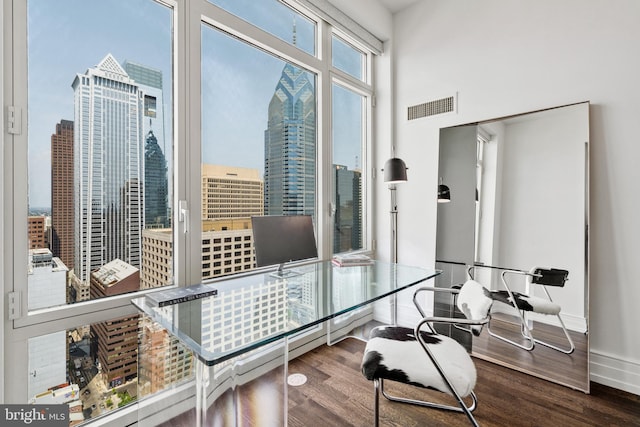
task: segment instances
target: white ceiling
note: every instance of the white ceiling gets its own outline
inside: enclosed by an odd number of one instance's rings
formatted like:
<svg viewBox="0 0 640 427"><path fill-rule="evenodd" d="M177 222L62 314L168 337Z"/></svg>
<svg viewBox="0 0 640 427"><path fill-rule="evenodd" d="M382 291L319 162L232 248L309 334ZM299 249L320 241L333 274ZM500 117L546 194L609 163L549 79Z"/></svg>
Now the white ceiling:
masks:
<svg viewBox="0 0 640 427"><path fill-rule="evenodd" d="M416 3L421 0L377 0L392 13L394 14Z"/></svg>

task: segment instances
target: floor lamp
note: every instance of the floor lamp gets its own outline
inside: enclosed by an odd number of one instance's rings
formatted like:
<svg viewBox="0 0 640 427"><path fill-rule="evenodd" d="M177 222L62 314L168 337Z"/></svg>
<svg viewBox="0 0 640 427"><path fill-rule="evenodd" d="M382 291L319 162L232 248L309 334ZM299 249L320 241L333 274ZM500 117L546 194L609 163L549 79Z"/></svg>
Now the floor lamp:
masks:
<svg viewBox="0 0 640 427"><path fill-rule="evenodd" d="M384 180L389 186L391 197L391 259L394 264L397 263L397 215L396 184L407 181L407 167L403 160L394 157L386 161L383 171L384 173ZM393 325L397 325L397 296L394 294L391 307L391 316ZM390 273L394 275L395 268L391 268Z"/></svg>

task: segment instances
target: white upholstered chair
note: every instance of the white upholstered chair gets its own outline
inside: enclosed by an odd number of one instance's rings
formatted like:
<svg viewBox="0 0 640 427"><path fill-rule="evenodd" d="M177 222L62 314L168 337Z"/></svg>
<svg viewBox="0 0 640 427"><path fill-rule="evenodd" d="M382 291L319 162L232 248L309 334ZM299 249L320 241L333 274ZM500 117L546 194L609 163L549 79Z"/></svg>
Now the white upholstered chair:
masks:
<svg viewBox="0 0 640 427"><path fill-rule="evenodd" d="M477 282L469 280L460 289L425 287L419 288L414 295L414 302L423 319L413 328L397 326L381 326L372 330L364 352L362 367L363 375L374 383L374 413L375 425L379 426L379 394L392 401L464 413L474 427L478 425L472 414L477 405L477 399L473 391L476 381L476 371L474 363L464 347L450 337L437 333L433 327L434 322L466 326L468 331L477 335L488 320L488 314L493 301L489 296L489 292ZM417 297L421 293L425 291L450 293L457 296L456 304L466 318L426 317ZM424 388L432 389L452 396L457 404L448 405L391 395L384 390L384 380L394 381ZM471 403L465 403L465 398Z"/></svg>
<svg viewBox="0 0 640 427"><path fill-rule="evenodd" d="M518 314L520 322L521 333L524 339L523 344L493 331L489 322L488 329L490 335L518 347L529 351L533 349L536 343L543 345L563 353L569 354L573 352L575 347L570 335L565 326L560 314L561 306L552 300L547 287L563 287L568 279L568 271L560 269L535 267L529 271L511 270L503 270L500 277L505 290L492 291L491 296L494 300L512 306ZM535 313L556 316L567 341L567 345L563 347L535 338L526 318L526 313ZM526 293L513 292L507 280L507 275L526 275ZM540 287L543 291L545 297L532 296L534 287Z"/></svg>

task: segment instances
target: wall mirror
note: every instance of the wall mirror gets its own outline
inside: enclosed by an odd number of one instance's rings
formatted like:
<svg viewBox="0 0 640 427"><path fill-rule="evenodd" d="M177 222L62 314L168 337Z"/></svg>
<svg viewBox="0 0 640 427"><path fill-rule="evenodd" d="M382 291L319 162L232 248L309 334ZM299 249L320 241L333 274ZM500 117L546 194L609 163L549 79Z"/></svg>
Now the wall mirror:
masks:
<svg viewBox="0 0 640 427"><path fill-rule="evenodd" d="M475 279L491 290L505 290L500 277L504 268L528 272L534 266L564 269L569 272L565 286L549 288L551 299L561 307L560 317L575 345L573 352L566 354L537 343L532 350L525 350L491 336L485 327L480 337L474 337L470 344L473 356L487 360L589 393L588 284L588 258L589 102L584 102L492 120L440 129L438 180L440 195L449 198L438 204L437 224L436 267L444 272L438 279L437 286L449 286L463 283L470 272ZM553 341L563 334L558 316L532 314L525 320L535 337L550 336ZM517 311L502 303L494 303L492 311L492 331L503 325L520 333L520 324ZM525 275L506 275L506 279L515 292L528 292ZM545 297L541 288L531 285L536 296Z"/></svg>

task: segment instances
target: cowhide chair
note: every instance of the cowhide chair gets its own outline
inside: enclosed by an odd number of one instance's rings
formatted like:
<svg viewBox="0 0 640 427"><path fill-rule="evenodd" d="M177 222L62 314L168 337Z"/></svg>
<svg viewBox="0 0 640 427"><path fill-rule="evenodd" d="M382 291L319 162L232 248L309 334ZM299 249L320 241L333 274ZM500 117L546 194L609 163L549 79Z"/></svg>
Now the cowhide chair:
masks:
<svg viewBox="0 0 640 427"><path fill-rule="evenodd" d="M488 316L493 300L488 296L490 292L477 282L469 279L460 289L446 288L422 287L414 293L414 303L423 318L414 329L398 326L381 326L373 329L365 349L361 368L364 376L374 382L374 412L375 426L379 426L379 394L392 401L465 413L474 427L478 425L471 412L477 407L477 398L473 391L476 381L476 371L474 363L464 347L452 338L437 333L433 327L433 323L465 325L468 331L478 335L484 325L489 321ZM426 291L437 292L446 292L457 296L456 304L466 318L426 317L422 308L417 299L419 294ZM384 380L394 381L446 393L455 398L457 406L411 399L407 397L393 396L384 391ZM471 401L469 406L463 400L469 397Z"/></svg>
<svg viewBox="0 0 640 427"><path fill-rule="evenodd" d="M491 291L491 295L494 300L514 307L519 316L521 333L525 340L523 344L493 331L489 322L487 329L490 335L494 337L518 347L529 351L533 350L536 343L543 345L563 353L569 354L574 351L575 346L560 316L561 306L553 302L546 286L563 287L568 278L568 270L534 267L529 272L517 270L504 270L501 274L501 280L506 290ZM561 347L539 339L534 338L533 333L527 322L526 313L535 313L556 316L568 342L568 347ZM526 275L526 293L513 292L506 279L506 275ZM539 285L547 297L532 296L533 285Z"/></svg>

